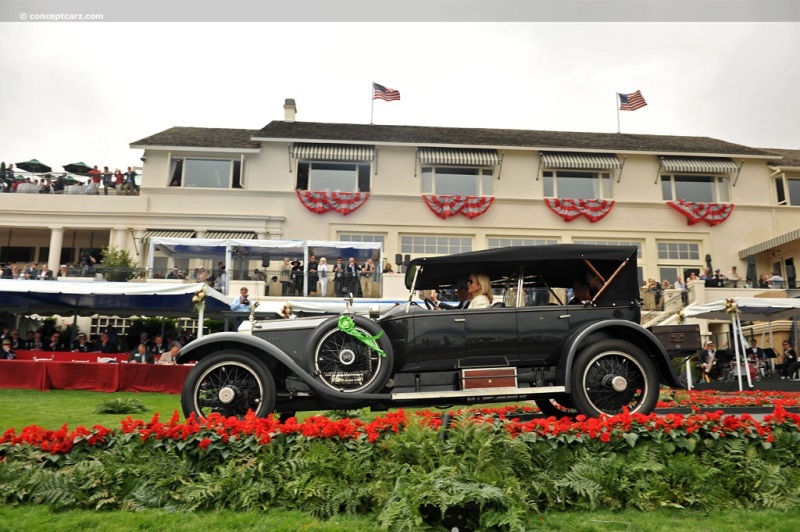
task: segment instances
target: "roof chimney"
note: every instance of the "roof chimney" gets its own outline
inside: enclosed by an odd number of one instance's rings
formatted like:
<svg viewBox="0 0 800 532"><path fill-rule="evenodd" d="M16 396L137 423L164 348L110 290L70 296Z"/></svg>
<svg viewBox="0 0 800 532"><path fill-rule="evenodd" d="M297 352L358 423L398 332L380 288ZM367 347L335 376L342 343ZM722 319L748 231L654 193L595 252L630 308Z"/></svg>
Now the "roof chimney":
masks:
<svg viewBox="0 0 800 532"><path fill-rule="evenodd" d="M294 122L297 111L295 100L287 97L284 104L285 120L287 122Z"/></svg>

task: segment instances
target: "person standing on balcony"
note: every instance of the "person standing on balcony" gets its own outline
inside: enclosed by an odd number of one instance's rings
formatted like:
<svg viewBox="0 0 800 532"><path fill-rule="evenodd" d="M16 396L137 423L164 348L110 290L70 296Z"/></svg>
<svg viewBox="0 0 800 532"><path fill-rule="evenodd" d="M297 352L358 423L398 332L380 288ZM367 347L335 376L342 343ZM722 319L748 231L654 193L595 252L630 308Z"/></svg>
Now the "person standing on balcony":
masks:
<svg viewBox="0 0 800 532"><path fill-rule="evenodd" d="M121 195L123 187L124 179L124 175L118 167L114 173L114 184L117 195Z"/></svg>
<svg viewBox="0 0 800 532"><path fill-rule="evenodd" d="M316 258L313 254L309 259L306 270L308 275L308 287L309 295L318 295L317 289L317 285L319 280L318 268L319 266L317 262Z"/></svg>
<svg viewBox="0 0 800 532"><path fill-rule="evenodd" d="M738 286L738 282L742 280L742 279L738 272L737 266L733 265L728 273L727 278L730 283L730 287L737 288Z"/></svg>
<svg viewBox="0 0 800 532"><path fill-rule="evenodd" d="M123 190L125 195L133 195L135 192L135 182L136 172L131 169L133 168L129 166L126 173L124 175L125 179L124 181Z"/></svg>
<svg viewBox="0 0 800 532"><path fill-rule="evenodd" d="M327 296L327 290L329 270L330 268L327 263L327 259L324 257L320 257L317 269L319 278L320 286L320 296L325 297Z"/></svg>
<svg viewBox="0 0 800 532"><path fill-rule="evenodd" d="M102 179L104 191L104 195L108 195L108 189L113 187L113 173L109 169L109 167L105 166L102 173Z"/></svg>
<svg viewBox="0 0 800 532"><path fill-rule="evenodd" d="M361 279L362 295L365 297L373 297L373 283L375 272L374 262L372 258L368 258L360 272Z"/></svg>
<svg viewBox="0 0 800 532"><path fill-rule="evenodd" d="M282 287L282 296L291 296L291 274L292 266L289 258L285 257L280 267L280 280Z"/></svg>

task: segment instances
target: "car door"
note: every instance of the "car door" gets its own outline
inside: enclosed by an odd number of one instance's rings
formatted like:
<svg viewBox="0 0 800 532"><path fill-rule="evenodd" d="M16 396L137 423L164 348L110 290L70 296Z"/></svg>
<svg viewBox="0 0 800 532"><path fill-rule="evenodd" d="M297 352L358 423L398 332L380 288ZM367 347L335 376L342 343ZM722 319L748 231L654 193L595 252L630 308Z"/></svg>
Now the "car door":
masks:
<svg viewBox="0 0 800 532"><path fill-rule="evenodd" d="M425 370L429 371L453 369L457 367L458 361L465 353L465 322L463 310L434 310L415 309L413 316L413 334L409 341L409 348L407 352L407 364L403 371Z"/></svg>
<svg viewBox="0 0 800 532"><path fill-rule="evenodd" d="M558 303L515 308L519 342L519 358L516 364L523 366L541 363L555 364L560 356L559 350L561 343L568 333L570 325L568 305Z"/></svg>
<svg viewBox="0 0 800 532"><path fill-rule="evenodd" d="M490 366L503 366L508 365L510 361L516 359L518 352L517 325L514 308L494 307L483 309L470 309L460 312L464 315L466 346L466 360L461 363L461 367Z"/></svg>

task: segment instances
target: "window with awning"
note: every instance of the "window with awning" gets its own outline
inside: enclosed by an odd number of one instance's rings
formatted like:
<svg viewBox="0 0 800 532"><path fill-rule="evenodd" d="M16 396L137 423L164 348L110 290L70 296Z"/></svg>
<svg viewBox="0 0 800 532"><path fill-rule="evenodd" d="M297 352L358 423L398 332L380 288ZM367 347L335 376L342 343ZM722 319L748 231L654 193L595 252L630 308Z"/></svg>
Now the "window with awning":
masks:
<svg viewBox="0 0 800 532"><path fill-rule="evenodd" d="M661 156L661 167L663 172L690 173L727 174L738 173L739 167L734 163L732 159L723 157L689 157Z"/></svg>
<svg viewBox="0 0 800 532"><path fill-rule="evenodd" d="M424 165L443 165L466 166L481 166L485 167L496 166L500 165L500 157L497 150L489 149L473 149L421 147L418 154L420 163Z"/></svg>
<svg viewBox="0 0 800 532"><path fill-rule="evenodd" d="M622 165L616 155L612 154L596 153L554 152L540 152L542 166L545 168L562 169L583 169L612 170L622 168Z"/></svg>
<svg viewBox="0 0 800 532"><path fill-rule="evenodd" d="M314 143L294 143L292 150L292 157L299 160L320 161L348 161L352 162L371 161L375 159L375 147L370 145L331 144Z"/></svg>
<svg viewBox="0 0 800 532"><path fill-rule="evenodd" d="M208 231L204 237L206 239L232 239L236 240L255 239L256 237L255 232L249 231Z"/></svg>
<svg viewBox="0 0 800 532"><path fill-rule="evenodd" d="M149 243L151 239L155 237L166 238L192 238L196 232L192 230L147 230L142 237L142 243Z"/></svg>

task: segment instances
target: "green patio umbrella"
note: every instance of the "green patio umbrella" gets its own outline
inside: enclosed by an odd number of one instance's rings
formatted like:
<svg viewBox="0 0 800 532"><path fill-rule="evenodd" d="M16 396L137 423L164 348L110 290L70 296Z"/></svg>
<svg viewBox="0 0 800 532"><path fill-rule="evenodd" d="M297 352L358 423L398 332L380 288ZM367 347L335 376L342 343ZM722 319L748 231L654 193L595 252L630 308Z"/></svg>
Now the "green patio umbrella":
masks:
<svg viewBox="0 0 800 532"><path fill-rule="evenodd" d="M73 174L86 176L93 167L82 162L73 163L63 166L64 170L69 173Z"/></svg>
<svg viewBox="0 0 800 532"><path fill-rule="evenodd" d="M35 173L44 173L49 172L52 170L50 166L46 165L35 159L19 163L16 163L17 168L21 169L28 172Z"/></svg>

